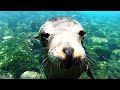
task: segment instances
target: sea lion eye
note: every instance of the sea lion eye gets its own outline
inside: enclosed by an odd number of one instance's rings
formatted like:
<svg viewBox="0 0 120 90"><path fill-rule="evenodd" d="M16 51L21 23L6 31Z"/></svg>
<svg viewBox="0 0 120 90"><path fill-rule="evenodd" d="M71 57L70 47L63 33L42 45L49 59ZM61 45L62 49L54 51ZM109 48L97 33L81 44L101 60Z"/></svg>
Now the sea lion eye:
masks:
<svg viewBox="0 0 120 90"><path fill-rule="evenodd" d="M82 31L79 32L79 34L82 38L86 32L82 30Z"/></svg>
<svg viewBox="0 0 120 90"><path fill-rule="evenodd" d="M41 33L41 38L46 39L50 36L48 33Z"/></svg>

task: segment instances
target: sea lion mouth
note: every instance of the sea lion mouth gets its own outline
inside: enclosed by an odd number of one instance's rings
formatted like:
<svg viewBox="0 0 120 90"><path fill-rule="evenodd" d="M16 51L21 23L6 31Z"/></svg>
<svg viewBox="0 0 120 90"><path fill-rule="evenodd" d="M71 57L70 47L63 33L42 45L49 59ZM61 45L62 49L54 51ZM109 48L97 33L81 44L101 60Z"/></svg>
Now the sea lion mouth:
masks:
<svg viewBox="0 0 120 90"><path fill-rule="evenodd" d="M60 66L62 67L60 68L69 69L76 66L80 65L80 63L81 63L79 59L75 58L77 59L70 58L68 58L65 60L58 59L61 61L59 62L62 62Z"/></svg>

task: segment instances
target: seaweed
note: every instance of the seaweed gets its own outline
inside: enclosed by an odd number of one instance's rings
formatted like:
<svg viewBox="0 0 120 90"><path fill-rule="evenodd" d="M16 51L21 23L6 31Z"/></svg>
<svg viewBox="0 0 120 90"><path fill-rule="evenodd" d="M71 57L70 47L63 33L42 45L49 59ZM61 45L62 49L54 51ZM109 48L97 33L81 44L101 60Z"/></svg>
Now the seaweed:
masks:
<svg viewBox="0 0 120 90"><path fill-rule="evenodd" d="M13 75L15 78L19 78L22 73L27 70L33 70L39 72L40 70L39 68L40 64L38 59L36 59L35 55L32 53L31 48L30 48L28 43L26 39L25 39L23 34L22 34L18 36L10 39L1 43L1 52L2 50L1 56L2 60L0 61L2 62L1 66L1 70L8 71L13 74Z"/></svg>

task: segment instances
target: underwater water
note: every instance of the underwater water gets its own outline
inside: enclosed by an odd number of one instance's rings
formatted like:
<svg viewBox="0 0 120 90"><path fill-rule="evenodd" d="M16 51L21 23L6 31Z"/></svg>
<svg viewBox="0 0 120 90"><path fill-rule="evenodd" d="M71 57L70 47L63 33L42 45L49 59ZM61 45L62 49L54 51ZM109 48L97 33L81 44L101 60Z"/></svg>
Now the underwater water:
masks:
<svg viewBox="0 0 120 90"><path fill-rule="evenodd" d="M41 49L38 42L35 38L35 37L38 33L40 26L43 24L49 19L53 17L60 16L68 16L80 22L86 32L84 43L84 45L88 54L88 57L95 63L92 63L92 70L94 75L96 79L120 79L120 11L0 11L0 78L9 79L15 78L16 79L20 78L23 73L26 74L23 77L38 79L45 79L45 76L42 67L42 62L40 53ZM79 78L82 79L89 79L89 78L85 73ZM35 71L33 72L28 72L24 73L26 71Z"/></svg>

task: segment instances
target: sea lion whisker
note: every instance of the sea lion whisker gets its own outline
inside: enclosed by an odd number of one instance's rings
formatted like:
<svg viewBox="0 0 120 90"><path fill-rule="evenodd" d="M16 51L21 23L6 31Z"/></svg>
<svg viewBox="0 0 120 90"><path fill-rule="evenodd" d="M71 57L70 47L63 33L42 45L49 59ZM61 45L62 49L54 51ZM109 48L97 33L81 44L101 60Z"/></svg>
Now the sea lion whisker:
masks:
<svg viewBox="0 0 120 90"><path fill-rule="evenodd" d="M61 61L58 61L58 72L60 75L61 78L62 76L60 72L60 67Z"/></svg>
<svg viewBox="0 0 120 90"><path fill-rule="evenodd" d="M107 60L105 56L102 55L102 57L106 60Z"/></svg>
<svg viewBox="0 0 120 90"><path fill-rule="evenodd" d="M93 60L96 60L88 55L87 56L87 57Z"/></svg>
<svg viewBox="0 0 120 90"><path fill-rule="evenodd" d="M76 67L76 62L79 63L76 61L78 61L78 57L77 59L75 62L75 68L74 66L75 70L75 76L77 76L77 67L76 69L77 65Z"/></svg>
<svg viewBox="0 0 120 90"><path fill-rule="evenodd" d="M92 50L85 49L85 51L90 51Z"/></svg>
<svg viewBox="0 0 120 90"><path fill-rule="evenodd" d="M86 55L90 58L91 58L93 57L89 57L94 55L91 54L90 56L88 53ZM97 53L95 54L98 56L99 56Z"/></svg>
<svg viewBox="0 0 120 90"><path fill-rule="evenodd" d="M87 57L87 61L91 63L93 63L93 61L88 58Z"/></svg>
<svg viewBox="0 0 120 90"><path fill-rule="evenodd" d="M44 49L49 49L49 47L45 47L41 48L41 50Z"/></svg>
<svg viewBox="0 0 120 90"><path fill-rule="evenodd" d="M93 62L95 66L96 64L97 66L97 63L95 59L91 58L87 58L88 62L92 64Z"/></svg>
<svg viewBox="0 0 120 90"><path fill-rule="evenodd" d="M50 77L52 77L52 64L50 67Z"/></svg>
<svg viewBox="0 0 120 90"><path fill-rule="evenodd" d="M85 60L81 61L81 67L85 66L84 65L84 61Z"/></svg>
<svg viewBox="0 0 120 90"><path fill-rule="evenodd" d="M72 59L72 63L71 70L73 70L74 66L74 59Z"/></svg>
<svg viewBox="0 0 120 90"><path fill-rule="evenodd" d="M56 64L58 68L58 61Z"/></svg>
<svg viewBox="0 0 120 90"><path fill-rule="evenodd" d="M60 69L61 61L59 61L58 65L60 66L58 67L59 69L58 68L59 72L61 78L62 76L60 72Z"/></svg>
<svg viewBox="0 0 120 90"><path fill-rule="evenodd" d="M92 62L96 62L96 60L88 55L87 54L87 59Z"/></svg>
<svg viewBox="0 0 120 90"><path fill-rule="evenodd" d="M58 74L60 72L59 69L59 61L57 61L57 62Z"/></svg>
<svg viewBox="0 0 120 90"><path fill-rule="evenodd" d="M49 55L47 53L45 54L43 54L39 57L42 58L40 57L44 58L45 55Z"/></svg>
<svg viewBox="0 0 120 90"><path fill-rule="evenodd" d="M48 58L47 56L43 61L42 63L43 65Z"/></svg>

